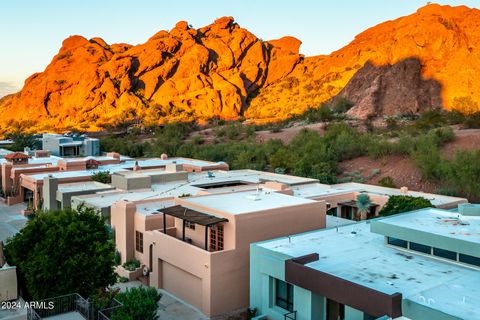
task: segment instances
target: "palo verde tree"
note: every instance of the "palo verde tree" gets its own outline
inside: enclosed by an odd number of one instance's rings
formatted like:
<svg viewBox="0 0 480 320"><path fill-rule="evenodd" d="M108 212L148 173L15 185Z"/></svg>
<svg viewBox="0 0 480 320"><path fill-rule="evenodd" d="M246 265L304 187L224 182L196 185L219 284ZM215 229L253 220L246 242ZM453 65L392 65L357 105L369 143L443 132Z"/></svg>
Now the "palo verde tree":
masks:
<svg viewBox="0 0 480 320"><path fill-rule="evenodd" d="M108 286L115 282L114 266L114 245L111 234L105 223L104 219L92 209L83 207L77 210L67 209L37 213L33 219L29 221L21 231L7 241L5 252L8 262L17 267L21 289L25 291L27 296L35 300L77 292L86 298L99 288Z"/></svg>

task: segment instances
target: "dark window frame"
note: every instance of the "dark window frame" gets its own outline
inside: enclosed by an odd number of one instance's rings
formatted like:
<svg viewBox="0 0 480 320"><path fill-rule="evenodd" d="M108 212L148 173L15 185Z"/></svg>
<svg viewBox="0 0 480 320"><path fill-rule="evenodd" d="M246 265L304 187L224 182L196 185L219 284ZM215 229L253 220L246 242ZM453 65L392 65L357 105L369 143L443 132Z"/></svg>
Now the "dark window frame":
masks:
<svg viewBox="0 0 480 320"><path fill-rule="evenodd" d="M294 302L294 292L293 285L285 281L283 281L279 279L275 279L275 295L274 299L275 305L281 308L290 312L293 312ZM285 292L278 292L282 289L279 288L284 288ZM280 284L285 284L284 286L280 286ZM285 296L286 298L283 297Z"/></svg>
<svg viewBox="0 0 480 320"><path fill-rule="evenodd" d="M394 246L403 248L408 249L408 241L401 239L387 236L387 244Z"/></svg>
<svg viewBox="0 0 480 320"><path fill-rule="evenodd" d="M410 250L421 253L431 255L432 253L432 248L433 247L429 246L414 242L410 242L409 247ZM415 248L412 248L412 244L413 246ZM428 247L428 251L427 249Z"/></svg>
<svg viewBox="0 0 480 320"><path fill-rule="evenodd" d="M462 263L477 267L480 267L480 258L465 254L463 254L459 253L458 261Z"/></svg>
<svg viewBox="0 0 480 320"><path fill-rule="evenodd" d="M443 249L439 248L433 247L433 254L436 258L437 257L454 261L458 260L457 259L457 253L453 251Z"/></svg>
<svg viewBox="0 0 480 320"><path fill-rule="evenodd" d="M143 253L143 233L138 231L135 231L135 247L137 252Z"/></svg>

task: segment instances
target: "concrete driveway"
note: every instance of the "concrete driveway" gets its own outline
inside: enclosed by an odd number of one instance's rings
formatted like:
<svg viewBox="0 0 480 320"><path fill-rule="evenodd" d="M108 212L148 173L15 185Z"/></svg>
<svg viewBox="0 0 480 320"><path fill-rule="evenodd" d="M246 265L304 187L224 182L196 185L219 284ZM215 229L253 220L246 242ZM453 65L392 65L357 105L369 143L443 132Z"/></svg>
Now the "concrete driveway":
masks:
<svg viewBox="0 0 480 320"><path fill-rule="evenodd" d="M7 238L12 236L22 229L26 222L27 222L27 218L21 215L20 211L26 209L26 204L19 204L11 206L8 206L2 202L0 202L0 241L5 241Z"/></svg>

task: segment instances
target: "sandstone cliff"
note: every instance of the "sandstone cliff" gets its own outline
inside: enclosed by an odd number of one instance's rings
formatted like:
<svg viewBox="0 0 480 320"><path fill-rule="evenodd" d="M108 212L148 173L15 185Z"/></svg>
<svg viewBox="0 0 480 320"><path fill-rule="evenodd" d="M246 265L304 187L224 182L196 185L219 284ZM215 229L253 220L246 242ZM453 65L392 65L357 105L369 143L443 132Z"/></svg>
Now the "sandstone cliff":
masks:
<svg viewBox="0 0 480 320"><path fill-rule="evenodd" d="M412 15L378 25L360 34L347 46L327 56L304 57L299 53L300 41L292 37L269 41L263 41L239 25L230 17L224 17L205 27L196 30L182 20L171 31L160 31L143 44L135 46L124 44L108 44L100 38L86 39L78 35L67 38L56 56L45 70L28 78L21 92L0 100L0 132L10 131L20 127L35 131L80 128L94 130L106 125L113 125L133 120L142 120L148 125L173 120L207 119L216 116L230 120L241 115L251 119L281 119L319 105L341 93L358 104L350 113L361 118L368 114L387 114L416 112L431 105L440 104L446 108L462 108L469 112L476 110L480 101L480 81L476 80L480 69L480 11L463 7L428 5ZM469 97L470 104L457 104L458 98Z"/></svg>

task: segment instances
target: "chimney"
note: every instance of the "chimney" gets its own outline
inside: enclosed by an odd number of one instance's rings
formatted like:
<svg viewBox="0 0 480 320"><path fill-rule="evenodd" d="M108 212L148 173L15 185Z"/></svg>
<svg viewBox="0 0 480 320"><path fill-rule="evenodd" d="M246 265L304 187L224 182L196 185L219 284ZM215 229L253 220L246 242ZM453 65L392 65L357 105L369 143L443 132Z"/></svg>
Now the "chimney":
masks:
<svg viewBox="0 0 480 320"><path fill-rule="evenodd" d="M54 210L58 209L56 197L56 193L58 189L58 179L53 177L51 173L46 177L44 177L43 182L43 203L44 209L48 211L50 210Z"/></svg>

